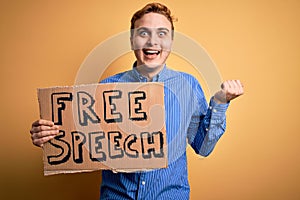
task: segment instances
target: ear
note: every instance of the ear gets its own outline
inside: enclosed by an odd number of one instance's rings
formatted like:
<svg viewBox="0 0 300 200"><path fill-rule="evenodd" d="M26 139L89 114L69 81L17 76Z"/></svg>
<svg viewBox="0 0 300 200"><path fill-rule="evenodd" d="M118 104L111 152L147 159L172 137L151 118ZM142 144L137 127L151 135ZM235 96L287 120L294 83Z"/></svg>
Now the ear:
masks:
<svg viewBox="0 0 300 200"><path fill-rule="evenodd" d="M131 50L134 50L133 45L133 38L131 36L130 39Z"/></svg>

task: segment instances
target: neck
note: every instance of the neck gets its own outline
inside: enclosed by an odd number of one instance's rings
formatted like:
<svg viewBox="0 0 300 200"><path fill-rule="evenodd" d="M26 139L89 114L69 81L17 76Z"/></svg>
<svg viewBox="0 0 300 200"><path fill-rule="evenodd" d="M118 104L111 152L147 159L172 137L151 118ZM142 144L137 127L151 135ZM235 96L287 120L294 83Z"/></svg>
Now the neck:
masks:
<svg viewBox="0 0 300 200"><path fill-rule="evenodd" d="M159 74L159 72L163 69L164 65L165 64L158 66L154 67L150 67L146 65L140 65L136 66L137 69L140 74L147 78L148 81L152 81L155 76Z"/></svg>

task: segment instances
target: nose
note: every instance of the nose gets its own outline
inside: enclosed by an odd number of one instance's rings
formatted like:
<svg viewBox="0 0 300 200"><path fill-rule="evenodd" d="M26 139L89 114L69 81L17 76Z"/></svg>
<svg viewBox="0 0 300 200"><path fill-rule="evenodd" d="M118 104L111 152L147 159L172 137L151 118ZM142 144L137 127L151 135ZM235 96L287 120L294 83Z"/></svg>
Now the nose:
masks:
<svg viewBox="0 0 300 200"><path fill-rule="evenodd" d="M148 44L151 46L154 46L159 44L159 40L158 36L154 33L152 34L151 34L148 40Z"/></svg>

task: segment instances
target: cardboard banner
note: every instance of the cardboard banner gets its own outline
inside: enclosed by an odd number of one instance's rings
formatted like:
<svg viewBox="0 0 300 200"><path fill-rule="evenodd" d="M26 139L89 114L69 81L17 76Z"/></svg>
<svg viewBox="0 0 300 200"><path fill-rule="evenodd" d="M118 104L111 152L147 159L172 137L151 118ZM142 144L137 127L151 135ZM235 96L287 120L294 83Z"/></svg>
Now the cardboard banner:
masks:
<svg viewBox="0 0 300 200"><path fill-rule="evenodd" d="M110 84L98 84L38 89L38 97L40 108L41 119L52 120L55 124L60 126L59 134L53 139L46 143L43 148L44 154L44 174L47 175L63 173L72 173L105 169L119 171L141 171L151 169L167 167L167 151L165 121L164 104L164 88L162 83L114 83Z"/></svg>

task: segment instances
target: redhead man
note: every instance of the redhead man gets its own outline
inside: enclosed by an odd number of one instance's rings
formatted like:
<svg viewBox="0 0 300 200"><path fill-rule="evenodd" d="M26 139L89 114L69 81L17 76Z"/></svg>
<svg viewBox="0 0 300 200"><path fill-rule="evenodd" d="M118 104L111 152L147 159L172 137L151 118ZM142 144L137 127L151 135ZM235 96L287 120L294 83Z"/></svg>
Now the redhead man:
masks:
<svg viewBox="0 0 300 200"><path fill-rule="evenodd" d="M102 83L123 82L163 82L164 86L167 140L168 140L168 167L163 169L158 169L144 172L126 173L114 173L108 170L102 171L102 179L100 199L130 199L163 200L168 199L185 200L189 199L190 189L188 181L186 150L187 142L194 150L198 155L207 156L211 153L220 137L223 135L226 125L226 120L225 113L230 101L243 94L243 86L239 80L232 80L226 81L222 84L220 89L210 100L208 106L200 85L194 77L186 73L172 70L166 66L166 61L171 51L174 31L173 20L170 10L165 6L159 3L150 3L134 14L131 20L131 38L130 36L131 47L134 52L136 59L131 70L117 74L102 81ZM55 137L58 133L59 127L50 121L40 119L34 122L32 126L31 132L33 144L40 146Z"/></svg>

